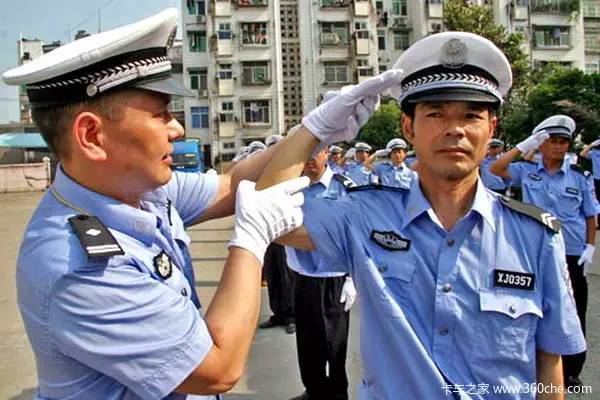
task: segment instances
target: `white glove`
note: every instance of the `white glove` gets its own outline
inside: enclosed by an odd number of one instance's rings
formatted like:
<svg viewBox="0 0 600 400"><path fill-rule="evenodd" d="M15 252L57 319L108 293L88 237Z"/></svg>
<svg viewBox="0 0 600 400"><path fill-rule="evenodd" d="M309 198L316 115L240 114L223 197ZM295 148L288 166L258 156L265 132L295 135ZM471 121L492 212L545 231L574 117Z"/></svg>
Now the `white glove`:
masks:
<svg viewBox="0 0 600 400"><path fill-rule="evenodd" d="M403 74L403 70L393 69L368 79L357 85L344 86L337 95L333 92L327 93L322 104L303 118L302 123L307 129L325 145L338 142L351 141L358 135L359 130L367 121L374 110L379 94L388 88L399 85Z"/></svg>
<svg viewBox="0 0 600 400"><path fill-rule="evenodd" d="M281 183L261 191L256 191L254 182L245 180L239 183L236 194L236 208L235 212L236 220L233 236L227 247L236 246L248 250L256 256L258 260L262 263L267 246L275 239L288 233L301 226L303 221L303 215L301 207L304 201L304 195L300 191L309 186L310 181L309 177L301 177Z"/></svg>
<svg viewBox="0 0 600 400"><path fill-rule="evenodd" d="M543 130L530 136L526 139L516 145L516 149L517 147L521 153L525 153L531 150L538 149L541 144L549 137L549 133Z"/></svg>
<svg viewBox="0 0 600 400"><path fill-rule="evenodd" d="M354 159L356 151L356 149L355 148L351 148L344 154L344 158L349 159Z"/></svg>
<svg viewBox="0 0 600 400"><path fill-rule="evenodd" d="M386 157L389 155L390 151L391 150L385 149L379 149L381 150L377 150L374 154L375 157Z"/></svg>
<svg viewBox="0 0 600 400"><path fill-rule="evenodd" d="M595 147L600 145L600 139L598 139L594 141L590 144L591 147Z"/></svg>
<svg viewBox="0 0 600 400"><path fill-rule="evenodd" d="M587 243L583 252L578 261L578 265L582 266L583 264L583 275L586 276L593 261L593 257L595 249L595 246Z"/></svg>
<svg viewBox="0 0 600 400"><path fill-rule="evenodd" d="M357 294L352 278L348 276L345 279L342 289L340 300L341 303L344 303L344 311L346 312L350 310L355 302Z"/></svg>

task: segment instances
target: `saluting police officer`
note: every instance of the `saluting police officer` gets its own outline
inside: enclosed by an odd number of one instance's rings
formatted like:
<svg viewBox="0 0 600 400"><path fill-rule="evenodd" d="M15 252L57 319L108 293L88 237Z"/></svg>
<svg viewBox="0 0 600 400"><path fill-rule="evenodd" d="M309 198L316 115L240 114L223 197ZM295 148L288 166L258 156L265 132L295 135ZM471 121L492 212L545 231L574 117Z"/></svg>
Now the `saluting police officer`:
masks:
<svg viewBox="0 0 600 400"><path fill-rule="evenodd" d="M334 173L339 174L344 173L344 168L340 164L341 162L343 149L336 145L330 145L328 153L328 165Z"/></svg>
<svg viewBox="0 0 600 400"><path fill-rule="evenodd" d="M374 165L372 172L373 182L386 186L397 187L402 187L409 188L412 180L417 174L407 166L404 162L406 156L407 144L403 139L395 138L388 142L385 149L377 150L369 159L370 163L376 157L380 157L389 156L390 160Z"/></svg>
<svg viewBox="0 0 600 400"><path fill-rule="evenodd" d="M486 187L500 194L504 194L506 190L506 183L502 178L490 172L489 168L492 163L499 158L503 151L504 147L504 142L495 138L490 141L488 147L488 151L486 156L482 162L480 169L481 180Z"/></svg>
<svg viewBox="0 0 600 400"><path fill-rule="evenodd" d="M580 153L580 156L591 160L592 164L592 172L594 180L596 199L600 201L600 139L597 139L590 144L585 146ZM597 219L597 229L600 225L600 215Z"/></svg>
<svg viewBox="0 0 600 400"><path fill-rule="evenodd" d="M343 174L349 177L352 181L358 185L366 185L371 183L371 172L367 165L365 165L371 151L372 151L372 147L366 143L362 142L357 142L353 148L354 161L346 162Z"/></svg>
<svg viewBox="0 0 600 400"><path fill-rule="evenodd" d="M60 160L51 190L42 198L26 230L18 258L16 276L19 307L36 360L39 384L36 399L184 399L189 394L216 394L230 390L242 374L257 322L260 300L260 268L267 243L301 223L302 193L292 194L309 184L306 178L258 193L246 178L255 179L273 153L272 149L239 164L226 176L171 172L173 141L183 137L183 129L169 111L170 96L190 94L172 78L167 49L175 35L177 10L173 8L134 24L77 40L3 75L5 83L25 86L32 106L33 117L44 138ZM222 279L204 318L199 311L186 226L233 213L235 207L239 212Z"/></svg>
<svg viewBox="0 0 600 400"><path fill-rule="evenodd" d="M592 264L595 247L596 225L596 216L600 211L600 206L595 197L593 180L591 174L580 167L572 164L565 158L576 127L574 120L567 115L555 115L546 119L533 129L532 135L502 156L489 169L504 179L508 179L522 186L523 200L549 211L561 221L566 248L566 258L579 318L584 334L585 328L588 292L586 274ZM568 386L581 386L580 376L587 353L582 352L578 354L563 357L564 379ZM538 162L523 161L511 163L519 154L539 147L541 158Z"/></svg>
<svg viewBox="0 0 600 400"><path fill-rule="evenodd" d="M502 52L489 40L467 32L446 32L425 37L406 50L393 68L377 78L387 87L396 77L388 74L403 71L399 84L392 89L403 111L402 124L404 135L414 147L419 159L418 175L409 190L375 185L353 188L345 199L306 199L303 227L282 239L286 244L317 251L327 259L315 272L347 271L354 279L361 308L361 346L365 377L359 385L360 399L399 399L497 398L491 387L522 387L523 382L562 385L561 354L574 354L585 350L585 342L568 287L563 240L558 222L543 210L502 197L484 187L477 172L497 123L496 114L511 85L511 66ZM361 105L373 94L361 86L346 88L303 118L303 128L284 143L257 184L258 188L282 179L282 168L291 179L319 142L312 137L350 137L359 131L352 121L365 113ZM525 390L510 398L534 399L537 395ZM560 398L553 394L541 394L538 398ZM489 393L480 384L489 385Z"/></svg>

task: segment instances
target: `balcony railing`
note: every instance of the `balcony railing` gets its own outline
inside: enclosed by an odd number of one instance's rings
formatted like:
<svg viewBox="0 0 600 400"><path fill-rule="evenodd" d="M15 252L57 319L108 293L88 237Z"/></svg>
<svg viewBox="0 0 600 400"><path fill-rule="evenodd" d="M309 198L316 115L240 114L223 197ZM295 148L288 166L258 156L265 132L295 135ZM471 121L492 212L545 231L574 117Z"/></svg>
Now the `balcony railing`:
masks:
<svg viewBox="0 0 600 400"><path fill-rule="evenodd" d="M531 11L541 13L564 13L569 14L575 12L579 12L581 5L581 0L531 0Z"/></svg>

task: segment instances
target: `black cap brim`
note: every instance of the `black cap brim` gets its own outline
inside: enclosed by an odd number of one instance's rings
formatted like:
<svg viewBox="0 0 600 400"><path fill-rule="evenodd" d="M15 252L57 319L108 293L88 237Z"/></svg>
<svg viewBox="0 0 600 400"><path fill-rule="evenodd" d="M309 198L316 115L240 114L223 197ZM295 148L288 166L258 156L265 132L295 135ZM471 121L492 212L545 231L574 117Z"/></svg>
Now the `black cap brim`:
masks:
<svg viewBox="0 0 600 400"><path fill-rule="evenodd" d="M407 98L403 101L408 103L435 102L459 101L494 104L500 105L500 100L496 97L494 95L473 89L459 88L453 88L451 89L439 89L421 92Z"/></svg>
<svg viewBox="0 0 600 400"><path fill-rule="evenodd" d="M133 87L137 88L165 94L172 95L187 97L196 97L195 93L188 89L171 76L160 79L140 82L134 84Z"/></svg>
<svg viewBox="0 0 600 400"><path fill-rule="evenodd" d="M550 137L560 137L569 140L569 141L572 140L572 135L568 133L560 131L550 131L549 134Z"/></svg>

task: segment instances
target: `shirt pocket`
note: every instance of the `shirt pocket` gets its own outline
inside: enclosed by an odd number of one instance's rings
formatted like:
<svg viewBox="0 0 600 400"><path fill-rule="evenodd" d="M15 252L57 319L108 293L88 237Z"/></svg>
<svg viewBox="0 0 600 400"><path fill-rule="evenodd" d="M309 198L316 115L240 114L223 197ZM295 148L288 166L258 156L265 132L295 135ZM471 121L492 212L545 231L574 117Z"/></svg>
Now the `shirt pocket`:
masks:
<svg viewBox="0 0 600 400"><path fill-rule="evenodd" d="M581 190L575 187L567 186L561 192L561 208L569 214L578 214L580 210L582 203L583 199Z"/></svg>
<svg viewBox="0 0 600 400"><path fill-rule="evenodd" d="M475 354L480 360L489 361L503 358L516 360L527 356L533 348L536 328L538 320L543 317L540 299L531 292L512 289L506 290L484 290L479 293L479 314L476 319L478 323L473 328L477 342L475 346L478 350Z"/></svg>
<svg viewBox="0 0 600 400"><path fill-rule="evenodd" d="M395 254L390 254L376 259L376 267L383 281L380 297L380 304L383 310L388 316L397 317L402 315L402 309L410 306L410 301L413 290L413 281L416 269L416 264L414 258L396 251Z"/></svg>

